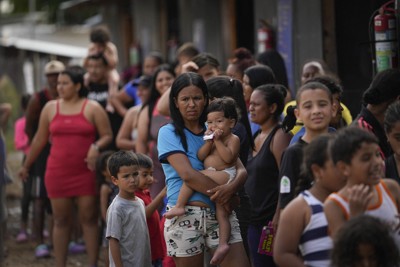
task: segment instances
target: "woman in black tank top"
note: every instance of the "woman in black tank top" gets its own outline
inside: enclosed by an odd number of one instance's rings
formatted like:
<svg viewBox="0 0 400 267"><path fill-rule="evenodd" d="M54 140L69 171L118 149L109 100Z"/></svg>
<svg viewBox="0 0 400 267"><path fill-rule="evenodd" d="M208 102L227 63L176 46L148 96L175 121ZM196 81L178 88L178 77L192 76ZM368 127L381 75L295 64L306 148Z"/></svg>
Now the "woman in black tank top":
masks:
<svg viewBox="0 0 400 267"><path fill-rule="evenodd" d="M278 120L284 108L284 99L286 95L286 88L280 85L268 84L256 88L251 95L249 109L251 121L261 126L260 129L255 133L254 137L255 149L250 151L247 164L248 178L245 185L246 190L250 197L252 208L248 233L248 240L252 261L254 267L263 266L275 266L272 257L257 252L263 226L267 225L269 221L273 221L278 200L279 168L282 153L289 144L291 137L282 130Z"/></svg>

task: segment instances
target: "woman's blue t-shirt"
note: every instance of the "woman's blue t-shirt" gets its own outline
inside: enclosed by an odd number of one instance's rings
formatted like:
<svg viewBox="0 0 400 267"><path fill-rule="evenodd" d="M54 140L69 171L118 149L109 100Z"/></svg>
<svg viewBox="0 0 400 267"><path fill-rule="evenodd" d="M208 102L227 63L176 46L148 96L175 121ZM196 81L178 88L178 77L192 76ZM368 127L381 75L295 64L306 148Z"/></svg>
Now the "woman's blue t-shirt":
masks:
<svg viewBox="0 0 400 267"><path fill-rule="evenodd" d="M183 146L179 135L175 134L175 127L171 124L167 124L160 128L158 136L157 149L158 147L159 158L166 178L168 205L172 206L176 205L179 193L183 183L183 181L174 168L168 163L167 158L169 156L176 153L182 153L187 156L191 164L192 168L199 171L204 169L203 162L198 159L197 152L204 143L203 136L204 133L199 134L195 134L184 128L184 132L186 136L188 147L188 151L186 152ZM190 198L188 202L197 201L204 203L214 209L214 204L209 197L196 191Z"/></svg>

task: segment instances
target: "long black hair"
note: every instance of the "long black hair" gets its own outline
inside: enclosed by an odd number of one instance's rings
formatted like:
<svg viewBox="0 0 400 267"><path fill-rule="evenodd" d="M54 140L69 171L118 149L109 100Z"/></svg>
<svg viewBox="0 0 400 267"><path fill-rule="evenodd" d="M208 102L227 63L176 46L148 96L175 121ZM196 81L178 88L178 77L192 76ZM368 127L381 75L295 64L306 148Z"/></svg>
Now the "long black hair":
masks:
<svg viewBox="0 0 400 267"><path fill-rule="evenodd" d="M176 107L175 102L177 98L180 91L185 88L191 85L197 87L202 90L205 101L205 106L199 119L199 125L204 126L206 119L206 110L208 106L209 99L207 86L203 78L199 74L191 72L180 74L180 76L172 83L171 90L169 97L169 102L170 114L176 133L180 136L185 152L188 148L186 137L184 131L185 126L183 117L178 108Z"/></svg>
<svg viewBox="0 0 400 267"><path fill-rule="evenodd" d="M377 105L389 101L394 101L400 94L400 69L388 69L378 73L374 78L369 87L363 94L363 103L368 104Z"/></svg>
<svg viewBox="0 0 400 267"><path fill-rule="evenodd" d="M160 94L156 88L156 81L158 76L161 72L165 71L169 73L175 78L175 74L173 69L170 65L166 64L161 64L163 65L158 66L152 78L150 89L151 90L149 98L142 106L141 109L143 111L144 107L148 106L149 128L150 126L151 119L152 117L153 111L157 102L161 95Z"/></svg>

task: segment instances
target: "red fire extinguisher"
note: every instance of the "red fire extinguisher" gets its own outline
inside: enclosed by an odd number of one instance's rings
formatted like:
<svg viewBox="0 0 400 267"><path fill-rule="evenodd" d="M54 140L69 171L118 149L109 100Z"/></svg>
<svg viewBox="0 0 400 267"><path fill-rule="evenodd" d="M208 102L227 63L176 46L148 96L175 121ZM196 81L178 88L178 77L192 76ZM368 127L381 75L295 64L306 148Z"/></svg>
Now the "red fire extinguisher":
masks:
<svg viewBox="0 0 400 267"><path fill-rule="evenodd" d="M274 33L270 25L264 20L260 20L260 26L257 31L258 52L258 53L262 53L268 49L270 49L274 48Z"/></svg>
<svg viewBox="0 0 400 267"><path fill-rule="evenodd" d="M377 72L387 69L392 68L396 68L398 65L397 44L396 37L396 21L395 10L386 6L395 2L393 0L384 4L379 10L379 14L374 17L375 54L376 60L376 66Z"/></svg>

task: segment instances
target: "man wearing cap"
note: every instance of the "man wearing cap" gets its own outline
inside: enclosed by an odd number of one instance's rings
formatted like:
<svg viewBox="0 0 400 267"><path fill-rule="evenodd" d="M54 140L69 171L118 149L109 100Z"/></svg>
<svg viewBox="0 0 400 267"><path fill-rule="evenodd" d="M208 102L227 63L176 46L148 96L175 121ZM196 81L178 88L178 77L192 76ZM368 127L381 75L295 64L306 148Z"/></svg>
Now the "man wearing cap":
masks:
<svg viewBox="0 0 400 267"><path fill-rule="evenodd" d="M31 174L27 182L32 184L32 195L35 199L34 210L34 228L33 233L36 238L37 246L35 250L35 255L37 258L50 257L50 252L48 247L44 242L43 230L44 230L44 214L45 210L51 216L51 208L45 187L44 180L47 158L50 151L50 143L48 143L42 151L33 165L31 170ZM59 73L63 71L65 67L63 63L56 60L52 60L45 65L44 71L47 81L47 87L34 94L29 101L26 113L26 122L25 131L31 143L38 128L41 111L47 102L58 97L57 86L57 81ZM51 229L48 230L51 234Z"/></svg>

